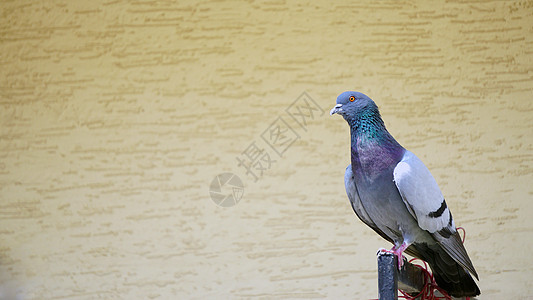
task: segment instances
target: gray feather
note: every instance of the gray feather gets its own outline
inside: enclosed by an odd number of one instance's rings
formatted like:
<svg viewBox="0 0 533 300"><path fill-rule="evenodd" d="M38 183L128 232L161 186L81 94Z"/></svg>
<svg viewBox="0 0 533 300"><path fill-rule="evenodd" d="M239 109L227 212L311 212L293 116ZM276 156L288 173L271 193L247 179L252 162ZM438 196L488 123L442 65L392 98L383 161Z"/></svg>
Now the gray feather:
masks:
<svg viewBox="0 0 533 300"><path fill-rule="evenodd" d="M394 181L405 204L422 229L427 230L444 249L447 253L477 278L478 276L460 238L455 226L452 215L434 178L421 160L409 151L406 151L402 159L397 165L394 170Z"/></svg>

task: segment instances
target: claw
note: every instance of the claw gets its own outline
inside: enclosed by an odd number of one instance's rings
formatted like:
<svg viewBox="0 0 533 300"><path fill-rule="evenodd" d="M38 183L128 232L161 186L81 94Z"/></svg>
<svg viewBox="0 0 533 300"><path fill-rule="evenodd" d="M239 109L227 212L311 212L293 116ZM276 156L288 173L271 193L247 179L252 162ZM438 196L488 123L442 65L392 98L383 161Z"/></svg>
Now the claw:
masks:
<svg viewBox="0 0 533 300"><path fill-rule="evenodd" d="M398 264L398 269L401 269L403 265L403 254L404 250L408 248L409 244L403 242L397 249L395 245L391 250L397 258Z"/></svg>
<svg viewBox="0 0 533 300"><path fill-rule="evenodd" d="M408 247L408 244L404 243L399 247L394 246L391 250L389 250L382 248L378 249L377 254L377 255L390 254L394 255L397 257L397 261L398 269L402 269L404 259L403 255L403 251Z"/></svg>
<svg viewBox="0 0 533 300"><path fill-rule="evenodd" d="M393 250L388 250L384 248L379 248L377 252L377 255L388 254L394 254Z"/></svg>

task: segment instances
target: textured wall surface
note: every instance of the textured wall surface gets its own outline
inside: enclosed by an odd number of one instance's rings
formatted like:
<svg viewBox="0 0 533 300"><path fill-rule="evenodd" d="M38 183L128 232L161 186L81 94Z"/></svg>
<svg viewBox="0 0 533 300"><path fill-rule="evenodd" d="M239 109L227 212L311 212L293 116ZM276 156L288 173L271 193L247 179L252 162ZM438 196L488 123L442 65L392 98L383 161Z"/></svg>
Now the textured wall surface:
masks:
<svg viewBox="0 0 533 300"><path fill-rule="evenodd" d="M357 220L344 192L343 175L349 160L348 127L342 118L325 113L334 105L336 96L344 90L359 90L371 96L380 106L386 125L402 145L414 152L431 168L459 225L467 228L466 246L480 276L481 299L516 299L533 297L531 251L533 244L533 1L367 1L360 3L349 1L250 1L1 1L0 14L0 298L45 299L321 298L367 299L377 297L376 249L391 246ZM233 172L244 182L244 195L236 207L218 207L210 198L209 187L217 173ZM255 146L261 149L263 170L256 180L237 160ZM269 147L272 129L281 124L286 140L277 142L279 154ZM317 103L306 117L290 118L310 97Z"/></svg>

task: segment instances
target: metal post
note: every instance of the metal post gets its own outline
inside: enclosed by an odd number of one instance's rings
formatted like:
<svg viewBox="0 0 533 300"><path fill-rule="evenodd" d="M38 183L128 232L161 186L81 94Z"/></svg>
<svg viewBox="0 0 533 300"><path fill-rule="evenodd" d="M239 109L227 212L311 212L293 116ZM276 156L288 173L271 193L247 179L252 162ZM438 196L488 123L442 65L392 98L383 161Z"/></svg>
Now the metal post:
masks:
<svg viewBox="0 0 533 300"><path fill-rule="evenodd" d="M399 287L403 291L413 295L417 294L424 288L424 275L421 269L410 263L404 258L403 267L398 272L397 264L397 260L395 255L389 252L383 251L380 249L377 254L378 258L378 296L379 300L398 300L398 295L397 291Z"/></svg>
<svg viewBox="0 0 533 300"><path fill-rule="evenodd" d="M424 287L425 280L424 279L424 274L420 268L410 263L405 259L402 268L399 272L398 277L398 288L407 293L411 295L416 295L420 293Z"/></svg>
<svg viewBox="0 0 533 300"><path fill-rule="evenodd" d="M397 266L396 260L394 254L382 251L378 251L378 300L398 300L398 295L397 291L398 287L398 274L396 264Z"/></svg>

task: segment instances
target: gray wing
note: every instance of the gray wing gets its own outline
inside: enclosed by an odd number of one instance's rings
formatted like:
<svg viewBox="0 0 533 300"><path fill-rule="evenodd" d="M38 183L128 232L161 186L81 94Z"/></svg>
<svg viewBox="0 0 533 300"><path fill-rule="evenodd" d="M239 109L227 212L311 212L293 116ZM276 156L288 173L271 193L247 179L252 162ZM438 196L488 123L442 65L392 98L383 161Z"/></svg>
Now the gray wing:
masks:
<svg viewBox="0 0 533 300"><path fill-rule="evenodd" d="M389 237L381 230L380 230L372 220L364 208L360 199L357 188L354 178L352 168L350 164L346 169L345 176L345 186L347 194L353 209L358 218L382 237L393 244L395 242ZM421 257L420 253L412 246L409 246L405 252L415 257Z"/></svg>
<svg viewBox="0 0 533 300"><path fill-rule="evenodd" d="M421 160L409 151L406 151L402 159L395 168L393 175L394 181L405 204L412 216L417 220L419 227L429 232L434 238L452 258L477 277L477 274L460 238L455 226L452 215L438 186L434 178Z"/></svg>

